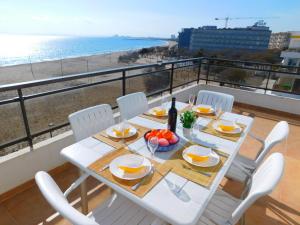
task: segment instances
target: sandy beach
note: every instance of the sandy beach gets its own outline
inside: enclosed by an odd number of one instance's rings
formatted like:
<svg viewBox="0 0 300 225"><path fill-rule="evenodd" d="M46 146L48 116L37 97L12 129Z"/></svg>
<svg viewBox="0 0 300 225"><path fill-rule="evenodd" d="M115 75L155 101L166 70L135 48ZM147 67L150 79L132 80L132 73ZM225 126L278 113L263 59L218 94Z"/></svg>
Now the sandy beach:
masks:
<svg viewBox="0 0 300 225"><path fill-rule="evenodd" d="M78 110L99 104L107 103L113 106L117 105L115 99L122 95L122 81L116 81L108 83L47 96L26 100L25 105L30 126L31 133L35 133L49 128L49 124L59 125L66 122L69 114ZM0 67L1 84L41 79L52 77L65 76L73 74L91 71L95 71L107 68L113 68L131 65L130 63L123 63L118 61L119 56L128 52L118 52L108 55L101 55L68 59L38 63L34 63L32 65L21 65L5 67ZM3 129L0 133L0 139L2 143L25 136L25 132L19 102L0 106L0 125ZM126 92L129 93L140 91L148 93L169 87L170 74L168 70L164 72L158 72L147 76L131 78L126 81ZM120 72L99 77L89 78L59 83L24 89L23 94L27 95L52 90L100 81L123 76ZM193 79L197 78L197 71L190 68L184 68L175 71L173 85L176 86ZM134 64L143 64L154 63L163 58L157 55L147 55L149 56L139 58ZM0 93L0 99L6 99L16 96L16 91ZM5 150L2 155L26 146L26 143L22 143ZM149 72L149 68L127 72L127 76L145 72ZM34 141L35 143L48 138L50 133L37 137ZM66 131L67 127L53 133L54 135ZM152 68L153 71L158 68Z"/></svg>
<svg viewBox="0 0 300 225"><path fill-rule="evenodd" d="M0 66L0 85L35 80L43 79L47 78L63 76L80 73L97 71L102 69L115 68L124 66L128 66L128 63L123 63L118 61L120 56L128 54L133 51L118 51L120 52L115 52L96 55L71 58L33 63L23 64L19 65L5 66ZM153 55L146 58L139 58L135 64L144 64L156 62L160 58ZM168 41L168 46L171 47L177 44L175 41Z"/></svg>

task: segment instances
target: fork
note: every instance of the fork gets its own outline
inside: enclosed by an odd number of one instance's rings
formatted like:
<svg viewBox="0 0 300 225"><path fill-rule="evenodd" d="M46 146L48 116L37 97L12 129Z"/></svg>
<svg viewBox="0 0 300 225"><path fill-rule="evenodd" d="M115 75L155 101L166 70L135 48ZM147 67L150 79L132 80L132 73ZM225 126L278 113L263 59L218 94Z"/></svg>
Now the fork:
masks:
<svg viewBox="0 0 300 225"><path fill-rule="evenodd" d="M199 173L208 177L209 177L213 176L209 173L201 171L195 170L187 166L183 165L183 168L193 171Z"/></svg>
<svg viewBox="0 0 300 225"><path fill-rule="evenodd" d="M144 178L143 177L141 181L136 184L132 186L131 185L131 190L135 191L136 190L140 187L140 186L146 179L146 178L154 173L154 167L152 166L151 170L148 175L147 174Z"/></svg>

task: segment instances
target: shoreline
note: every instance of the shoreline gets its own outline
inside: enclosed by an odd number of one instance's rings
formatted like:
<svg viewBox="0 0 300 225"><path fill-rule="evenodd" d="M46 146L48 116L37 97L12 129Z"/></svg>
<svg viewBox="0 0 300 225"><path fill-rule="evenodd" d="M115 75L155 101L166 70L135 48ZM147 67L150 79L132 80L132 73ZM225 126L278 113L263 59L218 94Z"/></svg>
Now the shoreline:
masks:
<svg viewBox="0 0 300 225"><path fill-rule="evenodd" d="M25 63L7 64L0 65L0 69L4 67L20 66L29 64L33 64L47 62L58 61L68 59L73 59L80 58L98 56L102 56L117 53L123 53L132 52L140 50L144 48L163 47L172 47L174 42L177 43L176 41L166 40L161 40L166 43L159 45L155 45L148 47L140 47L124 50L118 50L105 52L94 54L78 55L68 56L63 58L59 58L43 59L40 61L29 62ZM30 60L30 57L29 58Z"/></svg>
<svg viewBox="0 0 300 225"><path fill-rule="evenodd" d="M159 60L159 56L153 54L147 57L140 57L134 62L129 62L119 61L119 57L128 54L128 53L137 51L141 48L135 50L129 51L118 51L109 53L105 53L87 56L75 57L54 60L50 60L39 62L21 64L6 66L0 66L0 85L24 82L35 80L45 79L53 77L65 76L75 74L81 73L92 72L103 69L108 69L113 68L122 67L135 64L146 64L153 63ZM167 41L163 46L168 47L166 46L172 47L178 42L172 41Z"/></svg>

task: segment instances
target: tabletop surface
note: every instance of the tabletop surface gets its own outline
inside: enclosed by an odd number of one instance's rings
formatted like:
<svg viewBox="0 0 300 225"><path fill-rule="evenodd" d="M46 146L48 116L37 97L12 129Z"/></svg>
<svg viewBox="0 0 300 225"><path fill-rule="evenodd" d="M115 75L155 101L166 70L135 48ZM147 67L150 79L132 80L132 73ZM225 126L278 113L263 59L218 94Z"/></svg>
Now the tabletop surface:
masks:
<svg viewBox="0 0 300 225"><path fill-rule="evenodd" d="M85 139L65 148L61 151L61 155L74 165L107 185L113 189L118 193L126 197L142 207L148 210L157 216L171 224L189 225L196 224L211 198L217 189L222 179L226 173L251 127L253 122L253 118L233 113L225 112L220 118L233 121L247 125L238 142L234 142L218 137L199 131L193 141L206 146L210 146L229 154L228 159L224 165L219 171L213 182L209 188L197 184L189 181L171 172L166 175L166 179L162 179L155 187L142 198L140 198L88 169L89 165L107 153L114 150L114 148L91 137ZM165 153L155 153L155 160L159 162L163 162L167 159L188 140L182 136L182 127L178 118L176 133L181 137L180 144L177 148L172 151ZM137 116L128 121L152 129L166 128L167 124L160 123ZM146 147L144 139L142 138L129 145L131 149L149 158L150 154ZM212 120L200 117L196 120L200 126L204 126ZM187 106L187 103L176 102L176 109L180 110ZM178 193L172 190L171 184L183 189Z"/></svg>

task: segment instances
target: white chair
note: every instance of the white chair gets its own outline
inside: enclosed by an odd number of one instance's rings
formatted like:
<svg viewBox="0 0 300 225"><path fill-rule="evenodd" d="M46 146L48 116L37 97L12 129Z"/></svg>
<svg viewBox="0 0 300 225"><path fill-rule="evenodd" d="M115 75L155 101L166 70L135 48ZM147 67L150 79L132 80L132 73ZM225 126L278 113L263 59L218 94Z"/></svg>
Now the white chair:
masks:
<svg viewBox="0 0 300 225"><path fill-rule="evenodd" d="M248 194L244 199L238 199L225 192L219 189L212 198L203 214L198 223L198 225L232 225L237 223L243 216L245 212L257 199L261 197L269 194L276 186L280 180L282 176L284 168L284 156L280 153L274 153L269 156L253 175Z"/></svg>
<svg viewBox="0 0 300 225"><path fill-rule="evenodd" d="M35 179L38 186L41 192L50 205L62 216L75 225L122 225L126 224L135 225L161 225L165 224L163 221L157 218L152 214L141 208L139 206L123 197L119 196L115 194L97 208L91 212L87 215L84 215L71 206L68 202L66 198L67 193L63 194L60 189L50 175L42 170L35 175Z"/></svg>
<svg viewBox="0 0 300 225"><path fill-rule="evenodd" d="M76 112L69 115L69 121L74 134L75 138L77 142L94 134L111 126L115 123L113 116L113 113L111 108L110 105L106 104L101 104L103 105L99 105L84 109Z"/></svg>
<svg viewBox="0 0 300 225"><path fill-rule="evenodd" d="M198 92L196 104L205 104L210 105L214 107L217 105L220 107L221 107L222 111L227 112L231 112L232 110L234 99L235 98L231 95L226 94L217 92L202 90Z"/></svg>
<svg viewBox="0 0 300 225"><path fill-rule="evenodd" d="M148 102L146 96L143 92L138 92L130 94L118 98L117 101L118 106L120 111L121 117L123 119L130 119L147 111L148 109Z"/></svg>
<svg viewBox="0 0 300 225"><path fill-rule="evenodd" d="M276 124L265 140L259 138L250 133L251 136L257 140L262 143L262 147L258 152L255 159L250 159L239 154L236 157L226 176L231 179L245 183L248 177L247 173L251 175L255 170L262 162L265 157L276 144L278 144L287 139L289 132L289 124L285 121L281 121Z"/></svg>

